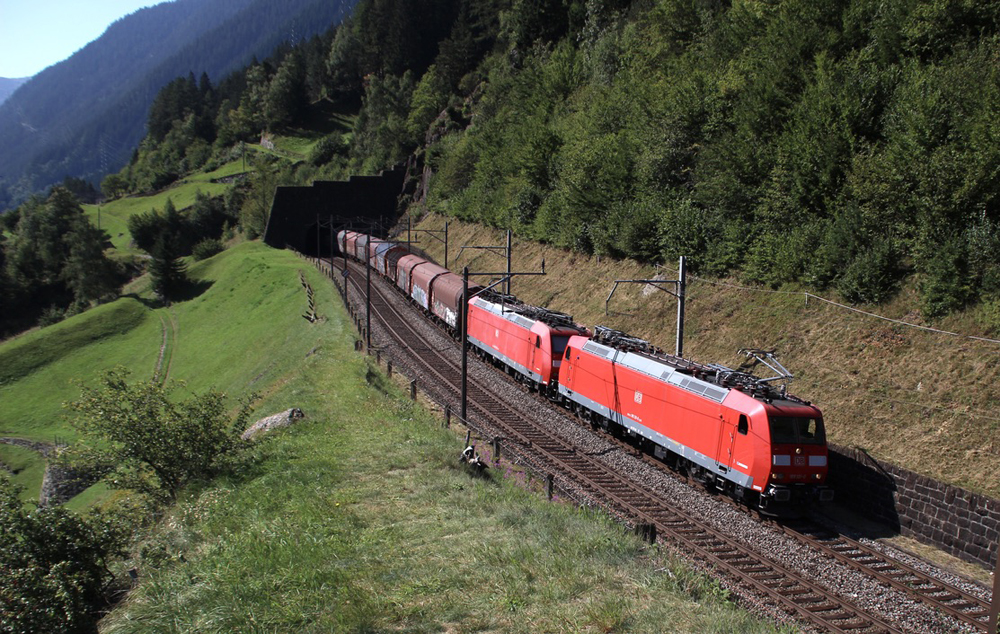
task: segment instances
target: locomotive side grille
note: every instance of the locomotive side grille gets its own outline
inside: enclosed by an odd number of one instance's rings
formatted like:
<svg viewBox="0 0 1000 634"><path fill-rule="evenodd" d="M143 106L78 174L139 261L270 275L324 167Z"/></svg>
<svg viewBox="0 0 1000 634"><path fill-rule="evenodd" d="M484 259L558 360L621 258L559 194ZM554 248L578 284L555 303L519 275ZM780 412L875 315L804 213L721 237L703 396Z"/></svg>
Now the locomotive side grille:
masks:
<svg viewBox="0 0 1000 634"><path fill-rule="evenodd" d="M592 341L589 341L583 345L583 350L602 357L605 358L610 358L613 352L610 348L597 344Z"/></svg>
<svg viewBox="0 0 1000 634"><path fill-rule="evenodd" d="M534 321L526 318L519 315L515 315L510 318L515 323L525 328L530 329L534 326Z"/></svg>

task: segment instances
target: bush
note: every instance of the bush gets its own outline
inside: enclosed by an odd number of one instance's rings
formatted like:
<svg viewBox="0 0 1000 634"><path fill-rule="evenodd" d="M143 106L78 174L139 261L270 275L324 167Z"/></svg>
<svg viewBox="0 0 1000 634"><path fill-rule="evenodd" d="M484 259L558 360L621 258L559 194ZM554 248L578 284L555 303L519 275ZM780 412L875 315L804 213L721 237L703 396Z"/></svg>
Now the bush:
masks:
<svg viewBox="0 0 1000 634"><path fill-rule="evenodd" d="M6 475L0 474L0 632L33 632L62 633L95 631L100 608L104 602L104 590L113 578L106 564L107 559L119 552L123 533L100 516L84 519L60 508L44 508L29 512L20 501L18 488L10 482Z"/></svg>
<svg viewBox="0 0 1000 634"><path fill-rule="evenodd" d="M51 305L43 311L37 324L42 327L53 325L62 321L66 318L66 310L55 305Z"/></svg>
<svg viewBox="0 0 1000 634"><path fill-rule="evenodd" d="M178 403L168 400L169 389L155 380L127 384L128 370L120 367L103 372L98 388L84 388L82 397L68 406L80 415L74 422L84 441L75 451L85 462L114 465L109 477L113 486L174 499L182 486L194 479L211 477L225 466L241 446L240 437L251 411L249 399L244 403L236 417L230 420L225 404L225 395L211 390Z"/></svg>
<svg viewBox="0 0 1000 634"><path fill-rule="evenodd" d="M348 149L348 145L344 140L342 135L338 133L334 133L321 139L314 147L310 153L308 161L311 165L320 166L330 163L336 155L345 155Z"/></svg>
<svg viewBox="0 0 1000 634"><path fill-rule="evenodd" d="M926 255L920 265L921 280L920 284L921 300L921 311L926 318L940 317L960 308L970 300L972 295L968 274L968 258L964 241L959 237L953 237L940 243L937 250Z"/></svg>
<svg viewBox="0 0 1000 634"><path fill-rule="evenodd" d="M219 239L209 238L201 241L194 246L192 254L195 260L203 260L222 252L225 247Z"/></svg>

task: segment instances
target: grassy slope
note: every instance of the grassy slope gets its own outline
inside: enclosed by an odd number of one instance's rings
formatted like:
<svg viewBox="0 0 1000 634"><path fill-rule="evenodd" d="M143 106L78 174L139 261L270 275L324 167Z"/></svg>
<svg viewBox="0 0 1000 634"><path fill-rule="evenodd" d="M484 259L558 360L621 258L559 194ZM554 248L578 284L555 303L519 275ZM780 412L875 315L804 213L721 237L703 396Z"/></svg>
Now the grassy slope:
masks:
<svg viewBox="0 0 1000 634"><path fill-rule="evenodd" d="M206 261L190 266L189 275L200 283L201 295L167 308L149 308L135 298L125 298L0 345L0 367L11 373L3 359L19 359L20 373L0 388L0 435L52 442L56 436L72 442L75 432L64 417L61 405L80 396L74 381L87 381L101 370L119 364L129 367L137 377L149 377L156 367L166 331L167 341L164 369L169 371L169 378L187 381L189 390L199 392L211 387L235 395L268 389L277 376L294 366L314 345L298 326L307 301L299 279L300 269L312 276L314 286L322 285L321 278L292 254L273 251L257 243L245 243ZM42 472L36 463L19 472L17 480L37 494Z"/></svg>
<svg viewBox="0 0 1000 634"><path fill-rule="evenodd" d="M283 346L274 341L234 347L226 359L238 366L251 347L266 348L272 356L298 360L274 371L264 383L274 386L258 409L262 414L298 405L308 417L291 430L281 432L257 445L255 468L239 480L224 480L189 494L144 546L135 562L143 582L102 625L102 632L275 631L320 632L343 631L773 631L722 601L717 586L650 549L605 518L562 504L552 504L509 481L473 479L456 465L461 440L421 408L404 399L401 391L354 351L344 314L332 305L328 284L316 284L318 308L332 319L312 326L303 321L280 325L292 340ZM278 256L259 254L270 263ZM305 357L307 345L317 350Z"/></svg>
<svg viewBox="0 0 1000 634"><path fill-rule="evenodd" d="M796 376L790 391L816 403L824 410L829 438L837 444L861 447L874 456L991 496L1000 497L998 441L1000 437L1000 393L994 388L1000 381L1000 346L903 327L835 307L802 295L740 290L711 280L689 279L684 353L697 360L736 367L744 360L735 353L740 348L776 349L783 364ZM676 278L676 264L665 270L623 261L591 258L515 239L513 271L537 270L544 256L548 276L515 278L513 292L524 300L568 312L587 325L604 324L639 335L673 353L676 328L676 301L669 295L658 291L644 293L638 285L621 285L611 302L611 315L605 316L605 301L616 279ZM480 245L504 243L499 232L451 221L450 245ZM921 324L914 292L905 289L891 304L872 308L873 313ZM496 270L502 259L479 250L456 260L457 248L450 253L452 269ZM972 312L951 317L935 327L982 336ZM420 245L442 262L443 245L430 240ZM444 218L429 216L419 226L424 229L443 229Z"/></svg>
<svg viewBox="0 0 1000 634"><path fill-rule="evenodd" d="M179 210L189 207L194 203L198 192L212 196L221 195L232 186L222 183L215 183L211 181L243 172L243 161L237 160L226 164L214 171L205 173L194 173L178 181L168 188L150 196L136 196L121 198L100 206L94 205L83 205L83 209L96 227L98 223L98 212L100 208L100 225L111 237L111 242L117 250L124 253L134 251L129 245L131 239L127 224L129 217L135 214L147 212L152 209L163 210L168 197ZM248 151L253 151L248 145Z"/></svg>

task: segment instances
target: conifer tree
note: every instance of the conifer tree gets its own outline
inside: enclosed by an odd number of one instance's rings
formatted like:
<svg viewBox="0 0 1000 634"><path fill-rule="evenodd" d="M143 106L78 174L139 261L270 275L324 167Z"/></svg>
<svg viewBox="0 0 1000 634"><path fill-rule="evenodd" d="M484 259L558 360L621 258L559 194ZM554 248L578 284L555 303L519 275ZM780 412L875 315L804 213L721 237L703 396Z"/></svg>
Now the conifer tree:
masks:
<svg viewBox="0 0 1000 634"><path fill-rule="evenodd" d="M157 240L150 254L152 258L149 267L153 291L165 304L177 298L188 282L185 265L180 259L180 255L175 240L167 234L162 234Z"/></svg>

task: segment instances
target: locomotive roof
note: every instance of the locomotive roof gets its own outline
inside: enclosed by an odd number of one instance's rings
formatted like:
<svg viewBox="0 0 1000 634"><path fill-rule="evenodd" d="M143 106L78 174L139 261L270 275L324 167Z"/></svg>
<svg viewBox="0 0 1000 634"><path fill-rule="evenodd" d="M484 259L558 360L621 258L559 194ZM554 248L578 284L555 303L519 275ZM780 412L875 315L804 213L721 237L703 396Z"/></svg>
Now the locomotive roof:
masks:
<svg viewBox="0 0 1000 634"><path fill-rule="evenodd" d="M482 306L491 312L529 329L533 326L536 321L540 321L553 328L571 330L580 334L586 333L586 328L576 323L570 315L556 311L523 303L514 296L498 293L488 289L476 297L486 305Z"/></svg>
<svg viewBox="0 0 1000 634"><path fill-rule="evenodd" d="M665 352L646 341L603 326L596 326L594 336L583 348L588 351L610 359L614 351L625 352L624 356L615 357L615 362L668 382L721 403L732 389L738 390L756 399L778 406L801 406L810 404L790 394L747 372L732 369L720 364L703 364Z"/></svg>

